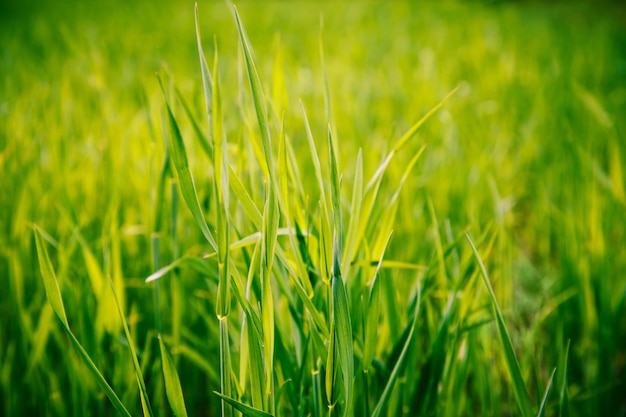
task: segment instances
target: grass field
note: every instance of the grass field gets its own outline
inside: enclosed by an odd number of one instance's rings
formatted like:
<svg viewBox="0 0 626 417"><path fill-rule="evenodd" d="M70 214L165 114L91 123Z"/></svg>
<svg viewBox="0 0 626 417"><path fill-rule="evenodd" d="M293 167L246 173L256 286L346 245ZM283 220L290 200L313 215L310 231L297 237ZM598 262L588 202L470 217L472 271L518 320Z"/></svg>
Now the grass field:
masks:
<svg viewBox="0 0 626 417"><path fill-rule="evenodd" d="M467 2L457 3L272 1L239 3L199 2L195 19L193 2L58 2L44 5L12 0L0 4L0 278L0 411L1 415L96 416L104 415L395 416L626 416L626 8L614 3Z"/></svg>

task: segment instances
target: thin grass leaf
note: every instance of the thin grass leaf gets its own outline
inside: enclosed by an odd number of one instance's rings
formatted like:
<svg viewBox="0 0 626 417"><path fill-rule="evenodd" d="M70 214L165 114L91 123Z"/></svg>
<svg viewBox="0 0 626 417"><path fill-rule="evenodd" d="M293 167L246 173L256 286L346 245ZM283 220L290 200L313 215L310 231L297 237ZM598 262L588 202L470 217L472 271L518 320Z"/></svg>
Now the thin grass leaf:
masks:
<svg viewBox="0 0 626 417"><path fill-rule="evenodd" d="M171 133L170 150L181 191L183 197L195 220L207 241L216 252L217 250L217 245L212 233L209 228L201 208L198 198L194 181L188 163L184 142L177 123L172 112L161 78L157 75L166 102L168 118Z"/></svg>
<svg viewBox="0 0 626 417"><path fill-rule="evenodd" d="M546 388L545 393L538 412L536 417L543 417L545 413L545 408L547 404L548 395L556 372L556 368L554 368Z"/></svg>
<svg viewBox="0 0 626 417"><path fill-rule="evenodd" d="M320 17L320 24L319 47L321 69L322 74L324 89L324 104L327 123L328 123L330 127L334 128L335 125L329 84L328 75L325 62L325 49L324 26L323 17ZM334 152L336 153L337 149L335 147Z"/></svg>
<svg viewBox="0 0 626 417"><path fill-rule="evenodd" d="M278 208L278 202L273 186L267 186L267 198L264 212L263 223L263 234L261 250L261 257L262 311L265 361L266 365L266 387L265 394L270 398L269 407L270 411L273 411L273 388L275 331L274 320L274 300L272 295L271 282L271 276L278 226L280 215Z"/></svg>
<svg viewBox="0 0 626 417"><path fill-rule="evenodd" d="M207 114L209 128L212 129L213 125L212 120L213 108L213 104L212 100L213 94L212 90L213 86L213 82L203 49L201 40L199 18L199 11L198 4L196 1L194 8L194 15L198 52L200 63L203 85L203 89L205 101L205 106ZM213 141L215 141L215 135L212 134Z"/></svg>
<svg viewBox="0 0 626 417"><path fill-rule="evenodd" d="M137 381L139 387L144 415L153 416L152 408L151 407L148 394L140 365L139 364L132 337L123 311L113 284L113 281L109 278L108 280L123 327L126 339L132 360Z"/></svg>
<svg viewBox="0 0 626 417"><path fill-rule="evenodd" d="M341 194L340 181L337 158L335 151L335 143L330 124L328 127L328 145L330 157L331 190L334 225L334 237L336 240L336 251L338 256L341 256L343 249L343 238L341 204Z"/></svg>
<svg viewBox="0 0 626 417"><path fill-rule="evenodd" d="M559 417L569 417L571 414L570 404L568 391L567 387L568 383L567 381L568 377L567 378L568 361L570 344L570 340L568 340L566 347L563 363L562 385L561 388L559 408Z"/></svg>
<svg viewBox="0 0 626 417"><path fill-rule="evenodd" d="M410 128L396 143L381 165L379 167L367 185L366 190L372 189L378 180L384 173L389 165L389 164L397 152L406 145L406 144L422 125L433 115L444 106L447 102L458 90L460 85L452 90L448 95L429 111Z"/></svg>
<svg viewBox="0 0 626 417"><path fill-rule="evenodd" d="M241 413L245 416L250 417L272 417L273 415L264 411L254 408L222 394L214 390L213 393L232 406Z"/></svg>
<svg viewBox="0 0 626 417"><path fill-rule="evenodd" d="M70 328L68 322L64 307L60 290L56 276L43 241L43 237L39 227L35 223L34 226L36 245L41 271L48 300L54 311L66 328Z"/></svg>
<svg viewBox="0 0 626 417"><path fill-rule="evenodd" d="M350 276L350 267L358 249L357 244L357 234L362 206L363 190L363 169L362 150L359 149L357 156L351 205L350 212L350 217L348 225L348 230L346 235L344 251L342 252L343 259L341 267L343 272L348 276Z"/></svg>
<svg viewBox="0 0 626 417"><path fill-rule="evenodd" d="M168 400L173 412L176 417L186 417L187 413L182 390L177 370L173 360L166 347L160 335L158 337L161 355L162 366L165 384L166 393Z"/></svg>
<svg viewBox="0 0 626 417"><path fill-rule="evenodd" d="M354 371L354 360L352 330L349 302L341 274L340 267L340 258L336 247L335 249L333 259L332 292L332 310L339 366L341 370L344 383L344 391L345 399L344 416L351 412L351 403L353 399Z"/></svg>
<svg viewBox="0 0 626 417"><path fill-rule="evenodd" d="M275 173L273 166L269 125L267 113L267 107L260 80L252 55L243 26L240 19L236 6L233 6L236 21L245 62L250 87L254 104L259 130L261 137L265 160L270 176L270 183Z"/></svg>
<svg viewBox="0 0 626 417"><path fill-rule="evenodd" d="M385 246L382 252L375 271L374 276L370 284L369 298L366 311L364 312L365 316L365 330L363 354L363 370L366 374L368 372L373 358L377 342L379 316L380 314L380 297L379 274L383 264L383 259L387 248L392 237L393 231L391 231L387 238Z"/></svg>
<svg viewBox="0 0 626 417"><path fill-rule="evenodd" d="M418 283L417 292L417 296L412 320L409 324L409 329L405 343L392 371L382 394L371 416L372 417L380 417L385 410L395 384L397 381L404 366L407 354L413 338L421 305L421 296L422 292L421 283Z"/></svg>
<svg viewBox="0 0 626 417"><path fill-rule="evenodd" d="M74 335L70 330L56 276L46 248L43 239L43 235L38 225L34 225L36 245L41 271L48 300L79 356L98 384L107 396L118 413L121 415L131 417L130 413L123 404L115 392L108 383L88 354Z"/></svg>
<svg viewBox="0 0 626 417"><path fill-rule="evenodd" d="M484 283L488 291L496 320L498 332L504 352L508 370L513 382L513 387L516 399L521 412L524 417L534 416L533 408L514 350L510 336L496 298L495 293L492 287L484 264L469 234L466 231L465 235L471 247L477 262L480 268Z"/></svg>

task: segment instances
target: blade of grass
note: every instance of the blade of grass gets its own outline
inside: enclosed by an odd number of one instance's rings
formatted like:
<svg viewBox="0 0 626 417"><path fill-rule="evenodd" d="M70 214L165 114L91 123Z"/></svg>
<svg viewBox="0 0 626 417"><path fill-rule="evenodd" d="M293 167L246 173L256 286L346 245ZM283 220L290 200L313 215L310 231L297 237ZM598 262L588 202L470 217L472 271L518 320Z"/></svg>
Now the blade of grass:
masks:
<svg viewBox="0 0 626 417"><path fill-rule="evenodd" d="M132 337L123 311L112 280L109 278L108 280L123 327L127 343L130 353L137 381L139 387L144 415L153 416L153 414L141 368L139 364Z"/></svg>
<svg viewBox="0 0 626 417"><path fill-rule="evenodd" d="M422 292L421 283L418 281L417 291L417 295L412 320L409 324L409 332L405 343L386 384L383 392L371 416L372 417L380 417L385 410L395 384L399 378L400 374L404 367L406 357L414 335L421 304L421 296Z"/></svg>
<svg viewBox="0 0 626 417"><path fill-rule="evenodd" d="M181 192L186 203L204 236L213 249L217 252L217 245L214 236L210 230L200 206L192 174L189 168L187 156L183 139L177 123L172 112L161 78L156 74L166 103L167 113L171 134L170 149Z"/></svg>
<svg viewBox="0 0 626 417"><path fill-rule="evenodd" d="M545 413L545 409L547 402L548 395L556 372L556 368L554 368L546 388L545 393L538 412L536 417L543 417Z"/></svg>
<svg viewBox="0 0 626 417"><path fill-rule="evenodd" d="M335 151L335 142L330 125L328 125L328 144L330 160L331 190L334 225L334 237L336 240L336 253L340 260L343 249L343 238L341 204L341 188L337 158Z"/></svg>
<svg viewBox="0 0 626 417"><path fill-rule="evenodd" d="M74 335L70 330L62 299L57 279L44 243L41 230L37 225L33 225L35 233L36 247L45 288L48 300L58 318L61 322L64 329L79 356L98 384L107 396L118 413L121 415L130 417L131 415L104 377L88 354Z"/></svg>
<svg viewBox="0 0 626 417"><path fill-rule="evenodd" d="M264 411L257 409L236 400L227 396L220 394L219 392L213 391L213 393L229 404L234 408L240 412L245 416L250 417L273 417L273 415Z"/></svg>
<svg viewBox="0 0 626 417"><path fill-rule="evenodd" d="M342 374L344 383L344 391L345 399L344 416L351 414L351 403L353 399L354 360L352 330L350 308L348 302L348 298L341 274L340 267L340 257L337 246L335 247L333 259L332 290L332 311L338 355L338 359Z"/></svg>
<svg viewBox="0 0 626 417"><path fill-rule="evenodd" d="M261 137L266 164L268 169L271 183L275 172L272 161L271 142L268 118L267 111L267 107L260 80L252 55L243 26L240 19L236 6L233 6L237 26L238 30L249 82L255 109L259 130Z"/></svg>
<svg viewBox="0 0 626 417"><path fill-rule="evenodd" d="M161 354L161 359L167 397L173 412L176 417L186 417L187 413L178 373L175 365L160 335L158 337Z"/></svg>
<svg viewBox="0 0 626 417"><path fill-rule="evenodd" d="M484 264L468 232L464 233L470 245L480 269L484 283L488 291L496 320L498 332L501 344L504 351L507 367L510 375L512 379L514 392L518 405L523 416L528 417L535 415L532 405L519 365L508 330L505 324L503 316L496 299L495 293L492 287Z"/></svg>
<svg viewBox="0 0 626 417"><path fill-rule="evenodd" d="M350 217L348 225L348 230L346 236L344 252L342 253L343 261L341 266L346 276L350 276L350 269L354 258L358 249L357 244L357 234L362 206L363 190L363 168L362 151L360 148L357 156L350 213Z"/></svg>
<svg viewBox="0 0 626 417"><path fill-rule="evenodd" d="M567 383L568 376L567 378L568 361L570 344L570 340L568 340L566 347L563 363L562 385L561 390L560 396L559 413L560 417L568 417L571 415L570 404L567 386L568 382Z"/></svg>
<svg viewBox="0 0 626 417"><path fill-rule="evenodd" d="M421 118L399 139L371 179L366 187L367 192L371 190L378 180L384 173L394 155L402 148L406 145L406 144L417 131L426 121L446 104L449 100L458 90L460 86L457 86L436 105Z"/></svg>

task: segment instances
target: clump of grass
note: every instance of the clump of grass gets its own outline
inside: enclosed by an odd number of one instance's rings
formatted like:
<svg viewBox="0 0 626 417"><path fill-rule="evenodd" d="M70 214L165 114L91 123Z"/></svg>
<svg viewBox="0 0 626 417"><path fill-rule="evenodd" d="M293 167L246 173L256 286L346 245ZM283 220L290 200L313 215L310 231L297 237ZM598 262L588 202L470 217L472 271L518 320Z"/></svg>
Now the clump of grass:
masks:
<svg viewBox="0 0 626 417"><path fill-rule="evenodd" d="M374 5L378 22L349 8L352 13L327 15L323 26L342 29L308 39L281 7L277 12L286 37L271 42L258 30L272 13L248 4L241 15L232 7L228 35L208 43L201 35L200 14L195 7L196 39L175 49L193 52L193 78L185 73L187 59L176 60L143 90L117 96L103 85L118 73L97 64L112 58L97 40L83 41L62 30L62 41L46 43L52 51L89 50L88 58L66 64L57 90L33 79L42 76L33 63L31 74L6 85L11 112L0 98L0 145L0 172L12 179L0 199L7 219L0 233L0 270L8 273L10 299L0 302L5 317L0 334L0 381L5 414L82 415L86 410L105 415L347 415L601 415L624 407L618 392L623 385L624 283L615 277L626 259L620 244L624 214L622 122L613 116L623 99L618 91L604 91L614 73L609 46L618 30L609 25L576 44L598 55L591 67L584 55L565 47L570 40L565 22L558 33L548 28L549 17L533 17L521 6L501 5L472 10L463 6L425 10L400 2L392 7ZM428 28L462 15L473 31L449 24L435 39L406 30L401 15ZM559 51L511 38L528 27L537 28L537 39L561 41ZM301 68L309 50L319 53L320 71ZM16 43L0 32L8 46L0 66L9 69ZM372 69L391 57L399 60L388 76ZM47 38L45 23L33 24L32 42ZM23 403L24 392L41 400L34 407ZM347 76L336 55L354 63ZM101 113L110 117L93 131L89 128ZM380 22L393 22L393 35L380 31ZM370 32L378 33L382 47L367 41ZM410 88L397 81L413 71ZM488 62L491 76L473 70ZM80 83L84 70L91 73L85 85ZM408 111L417 122L403 124ZM529 91L546 91L551 101ZM33 245L30 219L36 219ZM498 34L499 24L511 30Z"/></svg>

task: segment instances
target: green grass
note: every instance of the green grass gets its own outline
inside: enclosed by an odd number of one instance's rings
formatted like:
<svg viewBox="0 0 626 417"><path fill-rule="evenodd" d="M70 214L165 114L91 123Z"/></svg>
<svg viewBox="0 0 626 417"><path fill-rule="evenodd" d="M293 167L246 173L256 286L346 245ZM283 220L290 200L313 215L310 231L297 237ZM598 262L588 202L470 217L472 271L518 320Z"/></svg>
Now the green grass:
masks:
<svg viewBox="0 0 626 417"><path fill-rule="evenodd" d="M6 279L0 302L0 413L4 415L177 415L323 416L626 415L626 249L625 132L626 12L608 1L603 8L581 3L546 5L510 2L455 4L284 2L226 4L145 2L113 2L35 6L11 1L0 6L0 275Z"/></svg>

